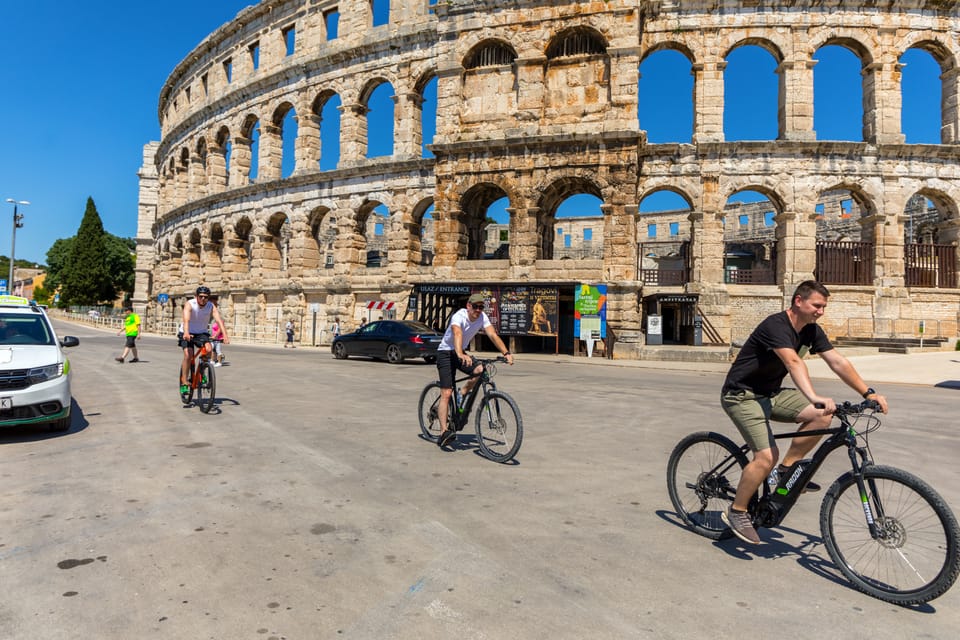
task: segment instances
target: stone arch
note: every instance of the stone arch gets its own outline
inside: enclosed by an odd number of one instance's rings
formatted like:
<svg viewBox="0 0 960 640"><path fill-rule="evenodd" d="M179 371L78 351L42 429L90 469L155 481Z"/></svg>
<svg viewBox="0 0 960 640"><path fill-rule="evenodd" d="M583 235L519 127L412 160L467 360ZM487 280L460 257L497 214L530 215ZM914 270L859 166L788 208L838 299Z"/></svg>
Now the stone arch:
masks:
<svg viewBox="0 0 960 640"><path fill-rule="evenodd" d="M249 271L252 265L252 243L253 225L250 219L244 215L237 220L233 227L233 240L231 241L233 252L233 263L239 267ZM237 273L238 276L242 274Z"/></svg>
<svg viewBox="0 0 960 640"><path fill-rule="evenodd" d="M752 140L774 140L782 136L787 126L784 106L787 100L783 74L784 57L781 48L767 38L742 38L729 47L723 58L723 139L729 141ZM751 101L749 113L746 106L732 101L727 97L748 91L758 98ZM767 75L761 73L769 70L773 74Z"/></svg>
<svg viewBox="0 0 960 640"><path fill-rule="evenodd" d="M240 137L236 139L237 146L234 150L236 173L238 177L238 185L252 184L259 177L260 154L260 118L255 114L248 114L243 119L240 128Z"/></svg>
<svg viewBox="0 0 960 640"><path fill-rule="evenodd" d="M668 178L647 181L639 199L637 238L639 252L638 259L638 277L645 285L660 286L672 286L684 284L688 280L690 263L690 240L694 233L690 219L694 207L689 188L676 184Z"/></svg>
<svg viewBox="0 0 960 640"><path fill-rule="evenodd" d="M265 223L265 231L260 243L260 250L261 268L268 272L280 272L287 271L289 266L291 231L291 225L289 217L285 212L274 212L267 219Z"/></svg>
<svg viewBox="0 0 960 640"><path fill-rule="evenodd" d="M388 156L392 156L394 152L397 110L395 106L396 93L394 84L382 76L378 76L367 81L360 93L360 101L366 121L366 149L365 158ZM383 126L377 127L370 126L377 120ZM389 117L384 117L381 112L389 111ZM376 130L376 137L370 134Z"/></svg>
<svg viewBox="0 0 960 640"><path fill-rule="evenodd" d="M498 185L492 182L479 182L466 189L460 199L460 210L456 219L458 236L458 257L470 260L478 260L484 258L484 232L489 223L487 219L487 212L491 204L505 197L509 199L508 192Z"/></svg>
<svg viewBox="0 0 960 640"><path fill-rule="evenodd" d="M230 130L225 124L219 127L214 139L215 143L215 149L214 158L211 162L211 179L213 184L221 190L227 187L230 183L230 170L232 151L232 144Z"/></svg>
<svg viewBox="0 0 960 640"><path fill-rule="evenodd" d="M600 32L590 26L579 26L560 30L546 45L545 53L547 60L544 80L545 88L545 107L552 120L558 123L581 121L586 115L605 112L610 102L610 61L607 51L607 41Z"/></svg>
<svg viewBox="0 0 960 640"><path fill-rule="evenodd" d="M431 265L435 254L435 226L432 214L434 210L434 198L432 195L421 199L415 203L411 211L411 220L409 226L409 237L410 261L414 264Z"/></svg>
<svg viewBox="0 0 960 640"><path fill-rule="evenodd" d="M327 89L320 92L314 99L310 108L312 116L317 119L318 129L318 162L320 171L336 169L340 161L341 139L341 113L342 101L340 95L332 89Z"/></svg>
<svg viewBox="0 0 960 640"><path fill-rule="evenodd" d="M293 174L297 168L296 164L299 126L297 120L297 112L293 103L288 100L283 100L275 109L271 117L271 146L272 156L269 163L279 178L286 178Z"/></svg>
<svg viewBox="0 0 960 640"><path fill-rule="evenodd" d="M208 240L204 248L204 263L218 270L223 261L225 244L224 239L224 232L223 228L219 222L215 222L210 225L207 236Z"/></svg>
<svg viewBox="0 0 960 640"><path fill-rule="evenodd" d="M388 262L390 229L391 223L391 211L384 199L380 199L374 193L365 199L356 210L355 225L353 230L358 240L362 240L366 266L374 268L386 266Z"/></svg>
<svg viewBox="0 0 960 640"><path fill-rule="evenodd" d="M431 67L420 73L415 82L412 100L414 109L410 110L413 120L411 128L413 138L411 144L418 157L434 157L433 153L428 149L428 145L432 144L436 131L438 111L438 89L439 79L435 68Z"/></svg>
<svg viewBox="0 0 960 640"><path fill-rule="evenodd" d="M460 85L460 99L463 105L461 111L464 122L484 122L510 117L516 110L518 102L516 94L519 90L517 76L517 52L509 43L497 38L487 38L477 43L467 52L462 61L463 70Z"/></svg>
<svg viewBox="0 0 960 640"><path fill-rule="evenodd" d="M335 243L338 231L337 226L337 216L330 207L321 205L313 209L308 216L308 227L311 240L307 245L304 262L304 269L333 269L335 262Z"/></svg>

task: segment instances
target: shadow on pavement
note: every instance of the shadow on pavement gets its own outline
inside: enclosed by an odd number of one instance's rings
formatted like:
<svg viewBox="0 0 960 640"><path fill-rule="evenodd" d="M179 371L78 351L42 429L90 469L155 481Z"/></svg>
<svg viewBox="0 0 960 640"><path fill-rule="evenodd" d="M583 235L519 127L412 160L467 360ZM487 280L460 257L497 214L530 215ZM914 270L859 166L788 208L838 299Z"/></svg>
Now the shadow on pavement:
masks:
<svg viewBox="0 0 960 640"><path fill-rule="evenodd" d="M71 424L69 429L62 431L52 431L47 424L17 426L6 428L0 428L0 445L5 444L38 441L70 435L82 431L88 427L89 423L76 400L71 399Z"/></svg>

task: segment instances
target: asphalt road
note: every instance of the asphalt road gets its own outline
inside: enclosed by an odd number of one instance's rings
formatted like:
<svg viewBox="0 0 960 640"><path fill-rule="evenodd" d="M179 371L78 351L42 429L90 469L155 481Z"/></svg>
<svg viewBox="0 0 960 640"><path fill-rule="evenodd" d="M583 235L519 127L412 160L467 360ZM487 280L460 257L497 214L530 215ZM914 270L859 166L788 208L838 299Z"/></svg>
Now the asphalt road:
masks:
<svg viewBox="0 0 960 640"><path fill-rule="evenodd" d="M333 360L325 350L227 346L230 365L217 369L219 403L213 415L180 406L174 376L180 356L172 338L144 337L140 364L116 364L122 338L86 327L60 324L60 332L79 336L82 344L71 351L76 416L65 435L21 430L0 432L0 639L244 638L658 638L791 636L843 638L888 637L955 638L960 625L960 586L924 607L907 610L854 591L835 570L820 540L818 494L803 498L780 529L760 531L768 544L747 549L737 541L711 542L679 525L664 488L667 457L681 436L707 427L735 435L717 403L722 374L524 360L522 353L513 368L502 365L496 381L520 403L526 435L514 465L499 465L483 459L469 441L446 453L420 438L415 406L423 385L435 377L432 365ZM958 390L893 384L883 387L894 411L870 441L876 461L910 470L924 478L960 511L960 442L955 418ZM817 479L825 486L844 469L844 455L831 458ZM829 389L848 399L839 383Z"/></svg>

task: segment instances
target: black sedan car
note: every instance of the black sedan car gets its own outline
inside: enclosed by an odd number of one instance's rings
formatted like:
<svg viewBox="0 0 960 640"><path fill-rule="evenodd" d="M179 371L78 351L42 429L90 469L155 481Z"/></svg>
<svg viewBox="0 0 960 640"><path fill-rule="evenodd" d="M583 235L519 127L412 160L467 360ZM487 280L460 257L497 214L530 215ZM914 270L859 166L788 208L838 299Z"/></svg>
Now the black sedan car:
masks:
<svg viewBox="0 0 960 640"><path fill-rule="evenodd" d="M354 332L341 335L333 340L332 353L338 359L344 359L350 356L364 356L382 359L394 364L402 363L406 358L422 357L427 362L435 362L437 349L442 339L442 334L421 323L403 320L383 320L370 323Z"/></svg>

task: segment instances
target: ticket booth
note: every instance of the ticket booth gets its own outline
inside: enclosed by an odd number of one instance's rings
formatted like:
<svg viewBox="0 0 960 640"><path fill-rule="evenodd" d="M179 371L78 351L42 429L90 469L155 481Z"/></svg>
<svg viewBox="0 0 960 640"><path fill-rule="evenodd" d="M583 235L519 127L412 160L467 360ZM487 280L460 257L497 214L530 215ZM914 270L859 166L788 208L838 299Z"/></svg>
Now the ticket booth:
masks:
<svg viewBox="0 0 960 640"><path fill-rule="evenodd" d="M646 332L647 344L665 344L702 346L702 320L697 311L698 294L666 294L660 293L643 297L644 327Z"/></svg>

